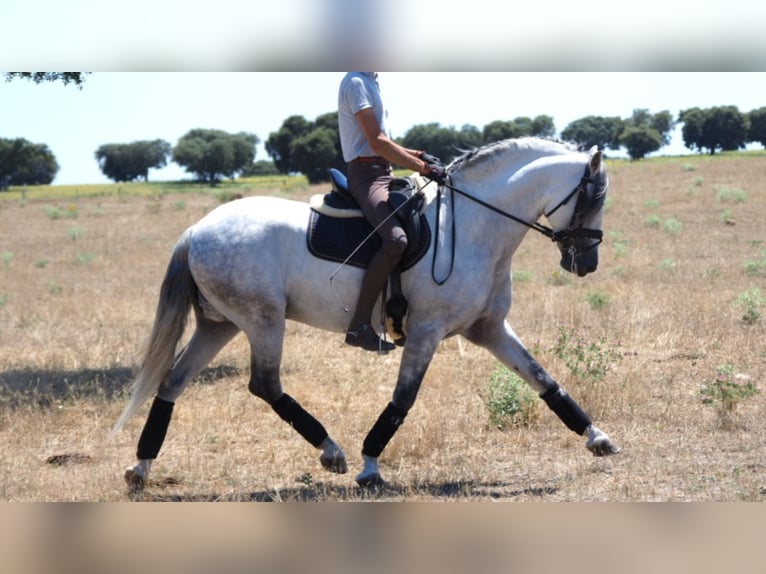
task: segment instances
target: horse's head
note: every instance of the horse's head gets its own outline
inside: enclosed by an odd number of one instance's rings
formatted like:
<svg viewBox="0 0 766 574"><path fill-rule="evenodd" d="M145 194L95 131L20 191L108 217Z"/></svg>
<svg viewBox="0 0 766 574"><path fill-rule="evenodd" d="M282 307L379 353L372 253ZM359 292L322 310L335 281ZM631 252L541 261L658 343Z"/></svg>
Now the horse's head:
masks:
<svg viewBox="0 0 766 574"><path fill-rule="evenodd" d="M548 218L557 211L571 205L571 214L568 226L553 233L553 239L557 244L561 253L560 265L564 269L581 277L596 271L598 264L598 247L602 240L603 207L608 187L608 179L601 151L594 146L590 152L590 157L583 176L578 186L559 204L546 214Z"/></svg>

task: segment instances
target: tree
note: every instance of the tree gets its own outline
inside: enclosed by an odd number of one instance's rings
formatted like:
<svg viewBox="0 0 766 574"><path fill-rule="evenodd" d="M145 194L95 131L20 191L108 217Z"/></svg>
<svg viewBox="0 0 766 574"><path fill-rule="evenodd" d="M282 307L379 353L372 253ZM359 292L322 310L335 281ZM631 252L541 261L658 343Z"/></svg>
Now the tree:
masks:
<svg viewBox="0 0 766 574"><path fill-rule="evenodd" d="M317 183L328 180L327 170L332 167L344 170L345 164L339 156L338 143L339 139L337 131L324 127L320 127L312 130L304 135L293 141L290 147L292 162L308 179L309 183Z"/></svg>
<svg viewBox="0 0 766 574"><path fill-rule="evenodd" d="M532 135L545 138L553 138L556 133L555 123L552 117L548 115L537 115L532 121Z"/></svg>
<svg viewBox="0 0 766 574"><path fill-rule="evenodd" d="M511 121L496 120L485 125L482 133L483 139L483 143L490 143L507 139L528 136L534 136L548 138L555 136L555 125L551 116L541 115L532 119L528 117L518 117Z"/></svg>
<svg viewBox="0 0 766 574"><path fill-rule="evenodd" d="M4 190L13 185L46 185L52 182L60 169L54 155L45 144L34 144L22 138L12 139L0 139L0 190Z"/></svg>
<svg viewBox="0 0 766 574"><path fill-rule="evenodd" d="M53 82L60 81L65 85L73 83L81 89L86 76L92 72L5 72L6 81L10 81L17 78L21 78L30 80L37 84L44 82Z"/></svg>
<svg viewBox="0 0 766 574"><path fill-rule="evenodd" d="M209 129L193 129L182 137L173 150L173 161L192 173L200 180L215 185L224 177L234 178L253 163L256 153L255 149L260 139L254 134L242 132L233 135L221 130Z"/></svg>
<svg viewBox="0 0 766 574"><path fill-rule="evenodd" d="M663 140L661 135L656 129L646 126L639 126L629 125L623 131L620 137L620 141L626 148L631 159L640 159L644 157L648 154L661 148Z"/></svg>
<svg viewBox="0 0 766 574"><path fill-rule="evenodd" d="M602 149L610 148L617 151L621 146L619 137L624 128L624 121L618 117L588 116L571 122L561 133L561 137L568 141L574 142L584 148L589 148L595 145Z"/></svg>
<svg viewBox="0 0 766 574"><path fill-rule="evenodd" d="M279 171L285 174L301 170L295 168L291 160L290 148L292 143L313 129L312 124L302 116L293 115L287 118L283 123L279 130L270 134L268 139L265 144L265 149L274 162Z"/></svg>
<svg viewBox="0 0 766 574"><path fill-rule="evenodd" d="M514 123L510 121L496 120L485 125L483 129L482 135L484 143L489 143L507 139L520 137L522 134L518 126Z"/></svg>
<svg viewBox="0 0 766 574"><path fill-rule="evenodd" d="M299 172L305 174L311 183L329 180L328 168L345 169L340 143L338 119L338 112L330 112L319 116L312 123L301 116L289 116L277 132L271 133L266 143L266 149L280 173L290 173Z"/></svg>
<svg viewBox="0 0 766 574"><path fill-rule="evenodd" d="M680 112L678 121L683 123L682 134L685 146L702 152L706 150L712 155L718 150L731 151L744 148L747 141L750 125L748 115L740 112L736 106L720 106L705 109L691 108Z"/></svg>
<svg viewBox="0 0 766 574"><path fill-rule="evenodd" d="M141 141L125 144L105 144L99 147L95 154L96 159L103 174L110 179L116 182L123 182L132 181L141 178L148 182L148 169L153 168L161 168L165 166L172 151L171 145L164 140L158 139L151 141Z"/></svg>
<svg viewBox="0 0 766 574"><path fill-rule="evenodd" d="M753 110L748 114L750 126L747 138L749 142L757 142L766 147L766 106Z"/></svg>
<svg viewBox="0 0 766 574"><path fill-rule="evenodd" d="M478 128L469 124L463 125L459 131L453 127L444 127L437 123L414 125L399 142L402 146L412 149L423 150L438 157L446 164L465 151L481 145L483 141L483 134Z"/></svg>
<svg viewBox="0 0 766 574"><path fill-rule="evenodd" d="M640 159L652 152L659 150L662 146L670 144L671 132L675 125L672 114L666 110L653 115L646 109L635 109L631 117L623 122L624 127L619 137L620 146L625 146L631 159Z"/></svg>

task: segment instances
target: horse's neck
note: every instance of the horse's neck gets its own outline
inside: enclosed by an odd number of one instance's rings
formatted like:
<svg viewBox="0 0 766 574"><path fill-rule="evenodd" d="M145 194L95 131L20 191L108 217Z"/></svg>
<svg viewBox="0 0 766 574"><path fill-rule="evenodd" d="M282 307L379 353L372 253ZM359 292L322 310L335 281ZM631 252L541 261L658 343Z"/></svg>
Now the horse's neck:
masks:
<svg viewBox="0 0 766 574"><path fill-rule="evenodd" d="M515 157L506 163L495 161L492 168L465 174L457 186L475 194L481 200L526 221L536 221L545 211L547 206L556 201L559 194L563 198L577 182L582 173L583 163L578 154L560 154L548 155L528 153L523 155L525 159L518 161Z"/></svg>

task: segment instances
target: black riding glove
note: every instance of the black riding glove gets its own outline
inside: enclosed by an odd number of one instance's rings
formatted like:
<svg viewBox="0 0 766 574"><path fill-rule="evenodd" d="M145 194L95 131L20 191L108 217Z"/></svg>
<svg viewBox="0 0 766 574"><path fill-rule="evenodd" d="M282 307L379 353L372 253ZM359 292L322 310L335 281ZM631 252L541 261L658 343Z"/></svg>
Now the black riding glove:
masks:
<svg viewBox="0 0 766 574"><path fill-rule="evenodd" d="M444 184L447 178L447 174L445 168L441 165L436 164L432 164L426 163L426 171L422 175L426 177L431 180L435 181L440 184Z"/></svg>
<svg viewBox="0 0 766 574"><path fill-rule="evenodd" d="M420 159L429 165L443 166L443 162L437 157L432 155L425 152L421 152Z"/></svg>

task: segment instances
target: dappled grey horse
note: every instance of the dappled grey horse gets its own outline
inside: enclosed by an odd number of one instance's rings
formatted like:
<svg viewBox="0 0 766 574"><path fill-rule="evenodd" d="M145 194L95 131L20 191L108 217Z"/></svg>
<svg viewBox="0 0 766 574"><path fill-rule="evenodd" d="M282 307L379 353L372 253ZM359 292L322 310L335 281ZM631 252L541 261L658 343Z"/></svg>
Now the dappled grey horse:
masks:
<svg viewBox="0 0 766 574"><path fill-rule="evenodd" d="M512 303L511 258L530 228L545 234L559 246L562 268L581 277L596 270L608 177L600 150L584 152L564 144L535 138L501 141L466 153L448 166L448 183L439 190L433 181L424 186L424 213L435 236L426 256L401 275L401 285L410 305L398 377L391 399L363 441L363 467L356 479L360 486L383 484L377 460L410 411L436 349L442 340L457 334L491 352L503 364L517 372L571 431L586 437L586 447L597 456L613 454L620 450L530 354L506 320ZM354 302L364 271L315 257L307 250L307 225L311 208L307 203L272 197L252 197L221 205L183 233L174 250L161 289L153 330L127 405L114 428L119 431L140 406L154 396L138 445L136 464L127 468L124 478L133 492L143 489L164 440L175 403L188 384L239 331L245 332L251 348L250 391L269 405L320 453L320 464L330 472L347 473L346 456L318 420L283 390L280 370L286 319L342 334L350 320L337 295ZM196 328L186 347L176 353L191 308L196 316ZM544 215L550 227L537 222Z"/></svg>

